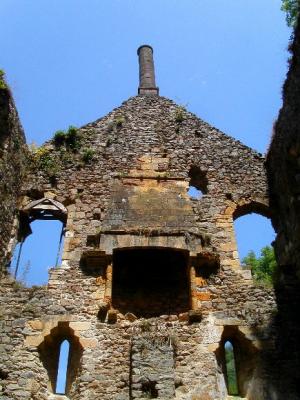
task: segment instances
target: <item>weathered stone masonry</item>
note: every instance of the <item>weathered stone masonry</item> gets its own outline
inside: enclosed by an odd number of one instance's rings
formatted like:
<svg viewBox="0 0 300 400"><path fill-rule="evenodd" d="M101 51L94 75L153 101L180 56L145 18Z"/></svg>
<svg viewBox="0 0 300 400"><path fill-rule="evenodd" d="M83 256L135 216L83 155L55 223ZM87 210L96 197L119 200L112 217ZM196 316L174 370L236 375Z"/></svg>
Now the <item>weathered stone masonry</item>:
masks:
<svg viewBox="0 0 300 400"><path fill-rule="evenodd" d="M2 267L6 265L10 257L6 250L12 233L12 225L17 208L17 201L25 168L26 160L26 154L27 150L25 146L25 138L9 88L3 83L0 89L0 275L2 272Z"/></svg>
<svg viewBox="0 0 300 400"><path fill-rule="evenodd" d="M274 128L274 132L267 159L268 178L270 191L270 203L273 215L273 222L277 235L274 247L279 267L278 272L278 281L276 287L276 299L278 306L278 314L276 320L276 329L277 335L276 346L278 351L277 362L273 364L273 374L276 378L279 396L286 397L287 387L289 399L300 399L300 317L299 313L300 295L300 243L299 239L300 227L299 223L300 219L299 197L300 191L299 183L300 173L300 143L299 139L300 115L300 86L299 82L300 70L300 22L298 28L295 32L293 42L290 49L292 54L290 68L283 90L283 105Z"/></svg>
<svg viewBox="0 0 300 400"><path fill-rule="evenodd" d="M7 275L1 280L1 333L0 372L2 399L50 399L62 397L54 395L60 342L67 338L71 345L66 396L70 399L124 400L149 398L199 400L225 399L227 395L224 366L224 341L231 340L236 347L240 396L253 400L276 399L275 385L266 368L269 353L274 352L272 317L276 309L272 291L253 284L249 271L241 269L234 236L233 220L249 212L270 216L264 159L261 155L217 130L170 100L147 91L131 98L106 116L79 129L80 149L93 149L93 159L83 163L81 150L70 151L63 145L50 141L44 146L48 159L57 160L58 167L52 175L38 164L31 164L19 198L19 217L15 219L15 226L24 229L26 218L44 208L65 222L65 238L62 265L51 270L47 287L21 288ZM190 183L205 193L200 200L190 198L187 193Z"/></svg>

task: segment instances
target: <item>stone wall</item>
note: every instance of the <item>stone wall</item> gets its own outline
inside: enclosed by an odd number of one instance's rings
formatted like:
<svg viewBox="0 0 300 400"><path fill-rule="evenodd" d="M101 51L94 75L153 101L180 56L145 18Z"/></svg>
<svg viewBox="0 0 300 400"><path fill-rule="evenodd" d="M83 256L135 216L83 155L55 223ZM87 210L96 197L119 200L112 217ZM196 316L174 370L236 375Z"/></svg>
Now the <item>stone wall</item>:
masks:
<svg viewBox="0 0 300 400"><path fill-rule="evenodd" d="M0 275L3 273L11 255L8 250L8 244L12 234L14 217L16 216L17 203L25 167L26 161L26 155L25 138L9 88L1 76L0 77L0 168Z"/></svg>
<svg viewBox="0 0 300 400"><path fill-rule="evenodd" d="M65 222L65 240L61 267L50 269L48 286L28 289L8 277L1 279L1 306L1 349L2 399L52 399L61 397L54 394L59 347L62 340L68 340L71 348L70 366L68 371L67 394L69 399L126 400L148 398L195 400L225 399L227 395L224 371L224 339L231 340L239 349L241 364L239 375L241 395L253 400L276 399L275 385L265 363L270 362L274 349L273 317L276 310L273 292L252 282L250 272L240 268L232 220L253 211L270 217L264 157L212 127L169 100L159 96L136 96L103 118L50 142L31 155L31 167L19 199L19 230L25 232L29 215L38 217L43 209ZM124 302L124 294L117 275L117 267L124 265L130 271L131 261L136 270L146 268L145 275L160 301L146 294L146 284L143 303L136 301L143 274L135 276L136 282L131 288L132 301ZM131 255L143 250L150 251L148 261L132 261ZM203 191L201 199L193 199L187 194L190 184ZM152 266L162 250L169 251L156 268ZM117 258L124 250L130 255L126 262ZM183 298L188 298L187 306L179 310ZM157 286L163 281L162 293L157 293ZM171 286L173 290L171 300L166 294Z"/></svg>
<svg viewBox="0 0 300 400"><path fill-rule="evenodd" d="M294 38L290 48L291 52L290 69L283 90L283 105L274 128L274 133L268 155L267 163L270 192L270 201L273 214L273 223L277 233L275 244L276 257L279 265L278 280L276 287L276 294L278 306L277 328L278 332L277 345L279 353L274 373L277 377L280 394L288 399L300 399L300 362L299 358L300 348L300 318L299 314L300 294L300 243L299 239L300 227L300 209L299 204L300 196L300 141L299 137L300 121L300 32L299 27L295 33Z"/></svg>
<svg viewBox="0 0 300 400"><path fill-rule="evenodd" d="M1 327L1 364L3 399L50 399L53 388L51 384L51 361L55 354L59 341L59 334L71 341L76 339L78 343L73 349L79 360L68 396L72 399L116 399L143 398L139 394L143 382L150 381L158 383L156 389L164 393L163 399L172 398L171 393L176 387L176 399L223 399L226 395L224 376L222 372L222 360L216 356L225 333L233 342L242 338L250 345L244 347L248 358L244 362L251 377L244 389L248 399L268 399L272 390L270 386L265 384L262 378L268 372L263 369L263 363L257 361L252 367L250 354L260 351L261 359L274 351L271 338L272 332L269 325L275 306L271 291L267 294L264 289L246 283L233 272L227 271L223 277L228 283L219 286L211 284L207 288L212 297L210 308L206 302L202 315L202 321L191 323L188 314L168 315L153 319L136 319L131 315L118 315L115 323L101 322L97 319L96 285L87 285L80 289L75 285L79 278L72 269L68 274L70 280L64 279L60 273L60 280L64 286L63 293L45 288L26 289L12 288L10 283L1 286L1 302L10 305L2 308ZM84 309L78 306L78 298L72 295L72 290L78 293L86 305ZM161 352L161 365L155 360ZM142 362L139 369L135 363ZM58 268L53 278L57 278ZM53 349L49 352L44 351L48 348ZM143 345L145 353L141 354Z"/></svg>
<svg viewBox="0 0 300 400"><path fill-rule="evenodd" d="M154 333L149 330L152 328L150 321L141 326L141 333L132 339L131 356L131 371L130 394L132 399L149 398L159 398L172 399L175 395L175 378L174 374L175 370L174 365L175 360L174 345L172 342L175 338L169 334L161 335L157 332L161 325L155 326Z"/></svg>
<svg viewBox="0 0 300 400"><path fill-rule="evenodd" d="M126 240L139 246L146 236L152 244L158 243L175 247L183 247L189 233L188 249L192 246L195 255L204 247L212 251L216 248L224 264L239 266L233 230L232 219L249 212L256 211L267 214L268 204L266 177L263 156L220 132L193 115L184 111L170 100L157 96L149 97L137 96L126 101L122 106L103 118L79 129L80 148L74 151L49 143L44 146L48 161L53 161L56 168L49 173L43 154L39 161L40 168L36 170L23 188L23 205L38 197L51 197L68 207L67 233L65 250L79 261L82 251L92 240L92 236L97 236L102 250L111 255L113 247L126 247ZM191 179L189 173L195 165L207 180L206 194L198 201L189 198L187 191ZM93 149L93 160L87 163L82 160L86 149ZM177 118L178 109L182 114L182 121Z"/></svg>

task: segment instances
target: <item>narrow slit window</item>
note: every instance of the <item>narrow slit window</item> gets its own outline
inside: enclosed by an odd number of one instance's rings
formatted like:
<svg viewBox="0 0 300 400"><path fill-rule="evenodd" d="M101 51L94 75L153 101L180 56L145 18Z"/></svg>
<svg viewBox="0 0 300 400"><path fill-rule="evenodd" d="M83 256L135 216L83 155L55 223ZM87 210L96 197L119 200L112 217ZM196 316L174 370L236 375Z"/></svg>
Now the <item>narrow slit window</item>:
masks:
<svg viewBox="0 0 300 400"><path fill-rule="evenodd" d="M69 326L69 322L65 321L59 321L57 325L51 330L49 334L45 336L44 340L38 348L40 359L48 375L48 381L47 385L54 394L67 396L74 391L76 392L80 383L77 378L80 376L83 349L79 341L78 337L74 336L74 331Z"/></svg>
<svg viewBox="0 0 300 400"><path fill-rule="evenodd" d="M237 396L239 393L238 389L237 374L235 361L234 350L232 343L230 341L226 341L224 345L225 356L226 372L226 377L228 392L229 395Z"/></svg>
<svg viewBox="0 0 300 400"><path fill-rule="evenodd" d="M58 394L66 394L67 375L68 369L68 364L70 348L70 344L68 340L64 340L61 344L59 357L57 374L56 387L55 393Z"/></svg>

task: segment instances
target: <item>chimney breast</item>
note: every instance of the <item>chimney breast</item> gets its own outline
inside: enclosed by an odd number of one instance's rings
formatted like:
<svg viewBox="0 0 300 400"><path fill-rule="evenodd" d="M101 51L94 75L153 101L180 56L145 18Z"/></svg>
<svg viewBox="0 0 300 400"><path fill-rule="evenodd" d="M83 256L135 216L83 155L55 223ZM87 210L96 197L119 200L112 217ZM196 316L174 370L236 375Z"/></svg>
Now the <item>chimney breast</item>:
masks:
<svg viewBox="0 0 300 400"><path fill-rule="evenodd" d="M147 45L143 45L138 48L137 52L139 59L139 83L138 94L143 95L159 95L159 88L156 86L155 79L154 63L153 58L153 50L151 46Z"/></svg>

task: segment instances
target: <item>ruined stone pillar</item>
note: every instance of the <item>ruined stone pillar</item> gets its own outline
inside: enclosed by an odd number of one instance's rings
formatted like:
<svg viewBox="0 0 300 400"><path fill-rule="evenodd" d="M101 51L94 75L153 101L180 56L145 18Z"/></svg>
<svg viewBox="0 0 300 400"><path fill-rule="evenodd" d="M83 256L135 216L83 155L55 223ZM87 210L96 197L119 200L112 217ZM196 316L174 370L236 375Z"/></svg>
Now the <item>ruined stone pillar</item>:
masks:
<svg viewBox="0 0 300 400"><path fill-rule="evenodd" d="M147 45L143 45L138 48L137 52L139 59L139 83L138 94L145 95L158 95L160 90L156 87L155 78L154 63L153 58L153 50L151 46Z"/></svg>

